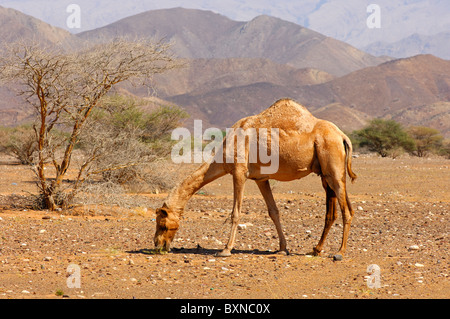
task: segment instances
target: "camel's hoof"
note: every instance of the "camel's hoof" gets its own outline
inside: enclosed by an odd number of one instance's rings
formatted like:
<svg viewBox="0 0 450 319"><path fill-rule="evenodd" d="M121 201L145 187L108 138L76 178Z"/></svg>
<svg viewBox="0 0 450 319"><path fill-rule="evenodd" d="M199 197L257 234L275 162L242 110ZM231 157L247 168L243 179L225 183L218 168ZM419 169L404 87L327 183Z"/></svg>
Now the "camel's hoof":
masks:
<svg viewBox="0 0 450 319"><path fill-rule="evenodd" d="M333 261L339 261L343 260L343 256L340 254L336 254L334 255L333 256Z"/></svg>
<svg viewBox="0 0 450 319"><path fill-rule="evenodd" d="M231 256L231 252L227 250L223 250L220 252L216 253L216 257L227 257Z"/></svg>

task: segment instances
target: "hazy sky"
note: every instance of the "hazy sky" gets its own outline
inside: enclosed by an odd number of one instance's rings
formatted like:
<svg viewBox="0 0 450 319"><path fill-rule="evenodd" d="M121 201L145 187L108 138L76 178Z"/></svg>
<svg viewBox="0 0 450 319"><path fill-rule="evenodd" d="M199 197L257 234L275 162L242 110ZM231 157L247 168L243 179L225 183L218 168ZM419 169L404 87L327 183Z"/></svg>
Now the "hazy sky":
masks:
<svg viewBox="0 0 450 319"><path fill-rule="evenodd" d="M359 47L381 40L391 42L399 40L414 33L429 35L445 31L450 31L450 0L276 0L133 0L129 1L121 0L0 0L1 6L14 8L56 26L64 28L74 33L96 28L144 11L165 8L180 7L201 9L214 11L235 20L248 21L258 15L265 14L281 18L302 25L329 36L342 40ZM81 28L71 29L67 28L67 19L69 15L66 8L71 4L76 4L80 6ZM380 9L381 28L368 28L366 21L371 13L366 10L371 3L377 4Z"/></svg>

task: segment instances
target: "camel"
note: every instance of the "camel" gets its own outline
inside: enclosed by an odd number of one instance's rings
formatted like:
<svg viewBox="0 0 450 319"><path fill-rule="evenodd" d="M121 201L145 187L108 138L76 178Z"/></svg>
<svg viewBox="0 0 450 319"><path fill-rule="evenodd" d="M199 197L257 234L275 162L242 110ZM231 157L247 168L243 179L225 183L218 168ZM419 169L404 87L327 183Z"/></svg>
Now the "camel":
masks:
<svg viewBox="0 0 450 319"><path fill-rule="evenodd" d="M239 222L245 182L249 179L255 181L266 203L269 215L275 225L279 240L279 253L288 254L287 245L280 221L279 213L268 180L289 181L303 178L312 172L319 175L326 193L326 214L324 228L319 242L313 249L312 255L320 255L327 235L337 216L337 203L339 204L343 219L343 232L341 246L335 257L345 253L351 222L354 214L346 190L346 172L353 182L357 176L351 169L352 144L349 138L335 125L328 121L315 118L305 107L290 99L281 99L259 114L243 118L233 125L232 129L265 128L278 128L278 168L275 172L264 173L264 168L268 165L256 160L252 164L249 160L249 140L247 139L243 149L238 149L237 142L233 150L234 160L240 151L245 153L244 161L218 161L217 158L203 163L190 175L170 191L161 208L156 209L156 230L154 238L155 250L161 252L170 250L170 245L180 225L180 218L189 199L201 188L211 182L227 174L232 174L234 194L234 201L231 217L231 231L229 239L224 249L215 255L222 257L230 256L234 245ZM227 145L228 134L222 145L224 159Z"/></svg>

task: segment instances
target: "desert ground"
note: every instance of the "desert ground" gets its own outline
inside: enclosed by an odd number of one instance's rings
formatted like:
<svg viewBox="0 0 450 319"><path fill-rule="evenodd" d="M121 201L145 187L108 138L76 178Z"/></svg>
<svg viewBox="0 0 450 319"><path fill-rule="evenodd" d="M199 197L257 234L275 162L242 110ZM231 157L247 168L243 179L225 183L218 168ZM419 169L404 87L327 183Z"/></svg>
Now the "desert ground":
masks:
<svg viewBox="0 0 450 319"><path fill-rule="evenodd" d="M155 228L154 210L161 205L167 194L140 193L127 195L139 199L136 206L121 207L112 205L83 205L59 212L35 211L20 206L16 199L36 191L31 170L7 156L0 156L0 299L35 298L77 299L116 298L187 299L191 298L328 299L369 299L450 298L449 261L450 160L438 157L424 159L406 156L395 159L378 157L374 155L360 155L353 159L353 168L358 177L355 183L348 185L349 196L355 211L346 254L340 262L327 257L339 249L342 233L342 221L340 217L332 227L321 256L315 257L309 255L321 236L325 216L325 196L319 177L311 175L297 182L271 182L291 255L276 255L278 244L275 228L267 213L263 199L252 181L247 182L240 224L246 224L238 232L237 241L233 255L227 258L216 257L215 253L222 249L229 236L232 199L231 177L226 176L208 185L192 198L188 204L169 254L155 255L151 253ZM379 265L380 288L367 285L369 265ZM80 273L79 288L67 284L72 275L68 270L69 265L78 265ZM183 164L175 170L182 177L196 166Z"/></svg>

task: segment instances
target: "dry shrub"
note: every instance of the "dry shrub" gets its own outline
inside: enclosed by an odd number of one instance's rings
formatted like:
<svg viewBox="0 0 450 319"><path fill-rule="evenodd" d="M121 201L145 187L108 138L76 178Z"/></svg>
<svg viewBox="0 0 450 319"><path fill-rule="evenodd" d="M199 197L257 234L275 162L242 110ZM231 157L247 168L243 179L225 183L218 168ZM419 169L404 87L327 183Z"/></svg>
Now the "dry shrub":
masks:
<svg viewBox="0 0 450 319"><path fill-rule="evenodd" d="M32 108L37 116L34 130L38 147L36 164L34 168L39 181L39 190L43 197L45 208L52 210L62 207L56 197L61 191L62 185L70 166L74 149L79 142L80 135L86 131L100 127L85 125L100 104L101 99L120 83L130 82L136 85L146 84L153 75L183 66L171 53L169 44L162 42L151 42L146 39L130 41L126 39L116 39L110 42L89 45L69 54L64 47L55 46L45 47L38 43L17 42L0 50L0 81L17 84L19 94ZM88 168L95 168L96 161L103 156L98 152L103 147L98 137L86 160L81 166L71 193L67 198L69 202L74 197L79 186L87 180ZM128 148L120 143L128 143L122 132L107 131L91 132L101 134L106 137L115 135L122 142L115 142L116 151ZM55 130L58 126L68 132L64 139L55 141ZM54 177L49 177L45 165L50 162L54 169ZM106 170L120 168L118 162L113 162ZM135 164L129 161L119 164L127 167ZM63 154L62 158L57 156L58 152ZM106 143L115 144L107 139Z"/></svg>
<svg viewBox="0 0 450 319"><path fill-rule="evenodd" d="M1 128L0 133L0 150L5 153L12 156L18 160L21 164L26 165L32 165L34 160L35 154L38 149L38 144L36 140L36 136L32 126L30 125L23 125L12 128L5 127Z"/></svg>
<svg viewBox="0 0 450 319"><path fill-rule="evenodd" d="M159 191L172 187L173 183L167 179L167 173L163 168L168 167L160 164L170 153L173 142L170 138L171 131L180 124L181 120L187 116L185 112L173 105L154 105L151 111L144 111L143 107L154 102L130 96L111 95L107 97L102 103L86 124L87 128L80 136L79 148L83 155L83 159L80 170L82 174L76 179L84 182L95 176L100 182L117 184L129 190L140 191L149 191L153 188Z"/></svg>

